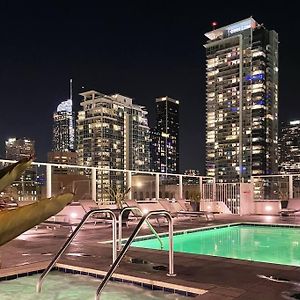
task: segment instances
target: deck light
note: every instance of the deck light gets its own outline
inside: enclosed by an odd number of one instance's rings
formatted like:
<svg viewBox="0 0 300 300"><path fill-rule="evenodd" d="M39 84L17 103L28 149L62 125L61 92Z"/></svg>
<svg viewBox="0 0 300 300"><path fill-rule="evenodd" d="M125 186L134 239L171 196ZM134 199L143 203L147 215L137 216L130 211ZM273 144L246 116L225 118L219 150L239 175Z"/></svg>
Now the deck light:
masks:
<svg viewBox="0 0 300 300"><path fill-rule="evenodd" d="M71 218L76 218L77 217L77 213L76 212L72 212L70 215Z"/></svg>
<svg viewBox="0 0 300 300"><path fill-rule="evenodd" d="M272 211L272 207L268 205L266 207L265 205L265 210L268 211Z"/></svg>

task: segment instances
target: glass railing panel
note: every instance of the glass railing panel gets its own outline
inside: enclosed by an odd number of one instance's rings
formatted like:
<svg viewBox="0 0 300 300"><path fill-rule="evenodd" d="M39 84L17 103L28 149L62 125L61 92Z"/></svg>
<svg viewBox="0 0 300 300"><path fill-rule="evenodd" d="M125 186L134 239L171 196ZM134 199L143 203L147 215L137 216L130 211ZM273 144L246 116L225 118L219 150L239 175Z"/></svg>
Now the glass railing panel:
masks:
<svg viewBox="0 0 300 300"><path fill-rule="evenodd" d="M258 176L253 178L253 183L254 199L260 200L258 199L279 200L287 200L289 196L289 177L287 176L262 176L260 177Z"/></svg>
<svg viewBox="0 0 300 300"><path fill-rule="evenodd" d="M127 186L127 177L125 171L105 170L101 169L97 171L97 200L100 205L121 205L120 202L126 196Z"/></svg>
<svg viewBox="0 0 300 300"><path fill-rule="evenodd" d="M33 163L29 168L24 171L20 177L5 188L0 194L0 198L1 206L6 207L12 207L20 205L24 205L29 204L38 200L42 198L46 197L46 167L42 165ZM12 161L0 160L0 169L12 164Z"/></svg>
<svg viewBox="0 0 300 300"><path fill-rule="evenodd" d="M91 168L82 168L78 166L66 166L62 165L58 166L54 165L55 166L51 166L51 171L52 177L51 184L52 196L64 192L71 192L75 193L74 197L74 201L87 200L92 200Z"/></svg>
<svg viewBox="0 0 300 300"><path fill-rule="evenodd" d="M180 198L179 183L179 176L175 175L169 175L171 174L166 175L160 174L159 179L159 198L172 200L173 199L178 199Z"/></svg>
<svg viewBox="0 0 300 300"><path fill-rule="evenodd" d="M155 199L156 198L155 191L155 186L156 178L154 174L145 173L139 172L132 172L131 196L133 200L134 199L140 201L144 200L145 201L150 201Z"/></svg>
<svg viewBox="0 0 300 300"><path fill-rule="evenodd" d="M298 198L299 200L300 196L300 175L294 175L292 176L293 184L293 198Z"/></svg>
<svg viewBox="0 0 300 300"><path fill-rule="evenodd" d="M190 202L191 206L192 207L194 211L199 211L200 207L201 194L200 187L200 179L199 177L189 176L185 176L182 178L183 186L183 199L185 199Z"/></svg>

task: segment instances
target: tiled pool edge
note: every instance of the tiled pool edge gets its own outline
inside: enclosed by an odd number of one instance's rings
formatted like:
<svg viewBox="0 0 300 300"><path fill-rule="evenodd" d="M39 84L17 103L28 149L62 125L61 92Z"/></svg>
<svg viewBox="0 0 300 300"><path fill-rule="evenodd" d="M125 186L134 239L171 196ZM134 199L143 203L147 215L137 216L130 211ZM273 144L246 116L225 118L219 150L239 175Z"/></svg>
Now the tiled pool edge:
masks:
<svg viewBox="0 0 300 300"><path fill-rule="evenodd" d="M111 281L118 282L122 282L128 284L132 284L144 288L152 290L160 290L164 292L177 294L190 297L195 297L199 295L205 294L207 290L189 287L185 286L161 281L153 280L122 274L114 273L113 278L112 276ZM90 268L74 266L66 265L68 264L57 263L55 267L51 270L56 270L61 272L74 274L87 275L96 278L103 279L107 272ZM14 274L0 275L0 282L3 281L11 280L27 276L29 276L41 273L44 271L45 267L40 267L34 270L28 265L26 269L26 267L19 273Z"/></svg>
<svg viewBox="0 0 300 300"><path fill-rule="evenodd" d="M9 275L0 277L0 282L4 281L13 280L19 278L33 275L38 274L43 272L43 269L39 270L33 271L18 273L13 275Z"/></svg>
<svg viewBox="0 0 300 300"><path fill-rule="evenodd" d="M34 263L22 265L19 265L14 267L2 269L0 267L0 282L2 279L2 282L5 278L9 278L5 280L14 279L20 277L28 276L39 273L43 272L43 271L48 265L50 261L44 261L42 262Z"/></svg>
<svg viewBox="0 0 300 300"><path fill-rule="evenodd" d="M116 273L114 273L111 279L111 281L119 282L123 282L129 284L133 284L141 287L146 288L153 290L160 290L165 292L178 294L191 297L195 297L199 295L206 294L207 290L189 287L177 284L169 283L162 281L154 280L138 277ZM106 274L106 272L99 270L84 267L72 266L60 263L56 263L56 269L63 272L76 274L87 275L98 278L103 278Z"/></svg>

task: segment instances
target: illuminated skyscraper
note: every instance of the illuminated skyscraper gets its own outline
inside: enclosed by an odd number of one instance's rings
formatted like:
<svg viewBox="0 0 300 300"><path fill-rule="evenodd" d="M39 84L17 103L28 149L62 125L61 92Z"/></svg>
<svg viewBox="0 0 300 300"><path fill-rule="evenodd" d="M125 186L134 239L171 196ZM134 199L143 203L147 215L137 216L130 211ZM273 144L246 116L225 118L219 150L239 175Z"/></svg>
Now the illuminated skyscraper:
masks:
<svg viewBox="0 0 300 300"><path fill-rule="evenodd" d="M75 121L74 114L72 106L73 105L72 100L72 78L70 84L70 99L62 102L58 106L56 112L54 112L53 117L54 122L53 125L53 151L58 151L62 152L73 151L75 150Z"/></svg>
<svg viewBox="0 0 300 300"><path fill-rule="evenodd" d="M158 172L160 169L160 157L159 148L160 134L157 130L156 128L151 128L150 131L150 170Z"/></svg>
<svg viewBox="0 0 300 300"><path fill-rule="evenodd" d="M263 25L259 25L252 17L233 24L219 28L205 34L208 40L205 45L207 58L206 71L206 104L207 108L206 125L206 163L207 175L215 177L218 182L231 182L248 181L251 175L269 174L277 173L278 165L277 153L278 133L278 35L275 31L266 29Z"/></svg>
<svg viewBox="0 0 300 300"><path fill-rule="evenodd" d="M151 135L151 166L153 171L165 173L179 173L179 101L173 99L169 97L162 97L156 99L156 127L152 130Z"/></svg>
<svg viewBox="0 0 300 300"><path fill-rule="evenodd" d="M149 171L150 165L149 142L149 131L147 115L148 113L143 107L132 103L132 99L118 94L108 96L92 90L79 94L84 97L81 103L82 109L78 114L77 123L77 142L78 161L80 165L91 166L95 166L103 168L118 169L143 170ZM109 186L115 189L126 187L126 179L123 172L107 172L103 171L99 176L98 187L98 196L101 201L109 200L106 191Z"/></svg>
<svg viewBox="0 0 300 300"><path fill-rule="evenodd" d="M290 173L300 173L300 120L293 120L295 121L283 122L281 125L281 132L279 140L280 158L280 172L285 174Z"/></svg>

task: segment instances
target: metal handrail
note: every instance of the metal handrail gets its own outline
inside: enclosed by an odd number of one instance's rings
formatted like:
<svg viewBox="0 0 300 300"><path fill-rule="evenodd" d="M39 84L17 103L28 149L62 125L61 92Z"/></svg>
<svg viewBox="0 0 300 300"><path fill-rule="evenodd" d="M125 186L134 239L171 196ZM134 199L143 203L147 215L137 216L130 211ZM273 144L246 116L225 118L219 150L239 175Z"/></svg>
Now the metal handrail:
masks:
<svg viewBox="0 0 300 300"><path fill-rule="evenodd" d="M115 214L112 210L108 209L93 209L85 214L83 218L76 228L72 233L64 244L52 260L48 266L41 275L37 282L36 289L36 291L40 294L43 281L46 276L60 257L76 236L79 231L88 219L89 218L94 214L99 213L108 213L111 215L112 219L112 230L113 250L112 248L113 256L113 263L116 259L117 255L117 232L116 227L117 219Z"/></svg>
<svg viewBox="0 0 300 300"><path fill-rule="evenodd" d="M98 288L96 292L95 299L96 300L100 300L100 295L107 283L118 266L120 262L128 250L134 238L136 237L140 230L145 220L146 220L152 215L158 214L163 215L168 219L169 223L169 271L168 276L177 276L174 272L174 261L173 238L173 220L169 212L160 210L158 211L152 211L143 216L136 227L131 235L128 239L126 243L116 259L109 270Z"/></svg>
<svg viewBox="0 0 300 300"><path fill-rule="evenodd" d="M126 207L122 209L119 215L119 219L118 236L118 251L120 251L122 247L122 219L124 212L129 210L132 211L136 210L141 213L141 218L144 214L143 212L139 207L133 206L129 207ZM156 231L148 220L145 220L146 223L148 227L158 240L159 241L161 250L163 249L163 245L162 241L160 237Z"/></svg>

